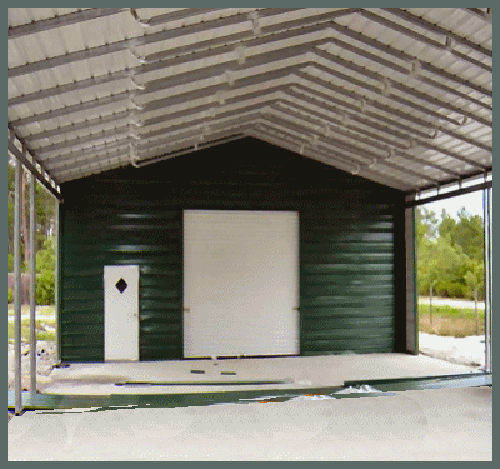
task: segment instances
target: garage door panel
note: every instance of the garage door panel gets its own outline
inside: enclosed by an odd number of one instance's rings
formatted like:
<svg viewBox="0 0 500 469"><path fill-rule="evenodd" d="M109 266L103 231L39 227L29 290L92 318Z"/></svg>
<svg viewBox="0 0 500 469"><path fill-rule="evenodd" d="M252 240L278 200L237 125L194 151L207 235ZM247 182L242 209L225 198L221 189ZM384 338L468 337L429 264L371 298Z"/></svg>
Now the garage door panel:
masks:
<svg viewBox="0 0 500 469"><path fill-rule="evenodd" d="M298 353L298 319L296 309L298 298L298 216L295 212L210 211L189 210L184 212L184 252L185 262L184 303L188 311L184 316L185 356L216 355L293 354Z"/></svg>

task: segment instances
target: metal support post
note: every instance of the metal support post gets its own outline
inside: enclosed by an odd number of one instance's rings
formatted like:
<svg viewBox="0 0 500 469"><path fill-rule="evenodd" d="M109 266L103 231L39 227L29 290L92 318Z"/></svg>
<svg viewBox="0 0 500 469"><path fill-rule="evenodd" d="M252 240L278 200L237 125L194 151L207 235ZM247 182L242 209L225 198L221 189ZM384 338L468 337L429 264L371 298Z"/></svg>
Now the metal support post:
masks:
<svg viewBox="0 0 500 469"><path fill-rule="evenodd" d="M485 230L485 317L485 371L492 374L492 288L492 244L492 188L488 188L483 191L484 224Z"/></svg>
<svg viewBox="0 0 500 469"><path fill-rule="evenodd" d="M35 234L36 224L35 196L36 190L36 179L33 174L31 174L30 181L30 243L31 249L30 256L30 394L33 399L35 398L37 385L36 384L36 291L35 287L36 275L35 267L36 255L36 238Z"/></svg>
<svg viewBox="0 0 500 469"><path fill-rule="evenodd" d="M60 313L59 309L60 297L60 280L59 276L60 272L60 245L59 247L60 239L60 201L55 198L55 234L56 238L55 243L55 336L56 364L60 364L61 358L61 353L60 349L61 345L60 340Z"/></svg>
<svg viewBox="0 0 500 469"><path fill-rule="evenodd" d="M14 323L15 327L14 334L14 343L15 361L14 365L15 371L15 414L20 415L22 411L21 378L21 231L20 227L21 221L21 180L23 168L19 159L16 159L15 174L15 202L14 225L14 266L15 280L14 303L15 307L14 316Z"/></svg>

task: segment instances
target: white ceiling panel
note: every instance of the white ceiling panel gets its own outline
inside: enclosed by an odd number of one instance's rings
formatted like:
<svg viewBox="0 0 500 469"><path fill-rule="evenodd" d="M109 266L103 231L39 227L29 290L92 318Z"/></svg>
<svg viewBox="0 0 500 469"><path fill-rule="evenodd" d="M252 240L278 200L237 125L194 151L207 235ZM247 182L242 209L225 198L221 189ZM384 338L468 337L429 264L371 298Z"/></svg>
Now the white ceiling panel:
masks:
<svg viewBox="0 0 500 469"><path fill-rule="evenodd" d="M177 155L246 135L259 138L387 185L412 192L492 171L492 21L487 9L314 9L231 8L227 9L76 9L10 8L9 12L8 67L9 127L11 138L20 141L57 183L129 164L132 160L139 165Z"/></svg>

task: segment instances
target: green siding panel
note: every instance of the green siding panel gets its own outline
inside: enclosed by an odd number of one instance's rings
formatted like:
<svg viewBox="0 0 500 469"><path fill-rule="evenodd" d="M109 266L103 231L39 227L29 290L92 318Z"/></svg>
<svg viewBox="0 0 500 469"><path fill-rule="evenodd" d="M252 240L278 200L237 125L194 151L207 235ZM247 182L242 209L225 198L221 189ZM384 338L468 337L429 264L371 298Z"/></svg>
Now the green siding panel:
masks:
<svg viewBox="0 0 500 469"><path fill-rule="evenodd" d="M340 353L377 353L394 351L395 321L395 257L396 210L404 201L405 194L253 139L245 139L158 163L139 169L129 167L62 184L61 191L64 198L63 223L61 246L61 356L63 361L102 361L104 357L104 303L103 274L105 265L139 264L140 268L140 360L178 359L183 357L182 300L183 266L182 241L182 214L185 209L250 210L294 210L299 212L300 228L300 354L309 355Z"/></svg>

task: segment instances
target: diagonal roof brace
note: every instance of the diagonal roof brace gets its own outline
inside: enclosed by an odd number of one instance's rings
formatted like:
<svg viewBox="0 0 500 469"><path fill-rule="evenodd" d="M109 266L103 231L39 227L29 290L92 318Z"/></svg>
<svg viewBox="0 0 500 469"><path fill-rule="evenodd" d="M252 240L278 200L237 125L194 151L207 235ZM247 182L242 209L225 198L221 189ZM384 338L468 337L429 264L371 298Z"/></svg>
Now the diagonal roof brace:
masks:
<svg viewBox="0 0 500 469"><path fill-rule="evenodd" d="M13 135L10 135L8 142L8 149L12 155L18 159L39 181L45 188L59 200L63 200L61 195L56 188L53 187L52 183L54 183L57 188L57 183L49 175L49 182L47 179L36 167L33 163L29 161L26 155L27 151L25 148L24 151L20 151L15 144ZM49 174L43 169L41 164L37 162L37 164L41 167L43 172L47 175ZM36 159L32 157L32 158L35 163Z"/></svg>

